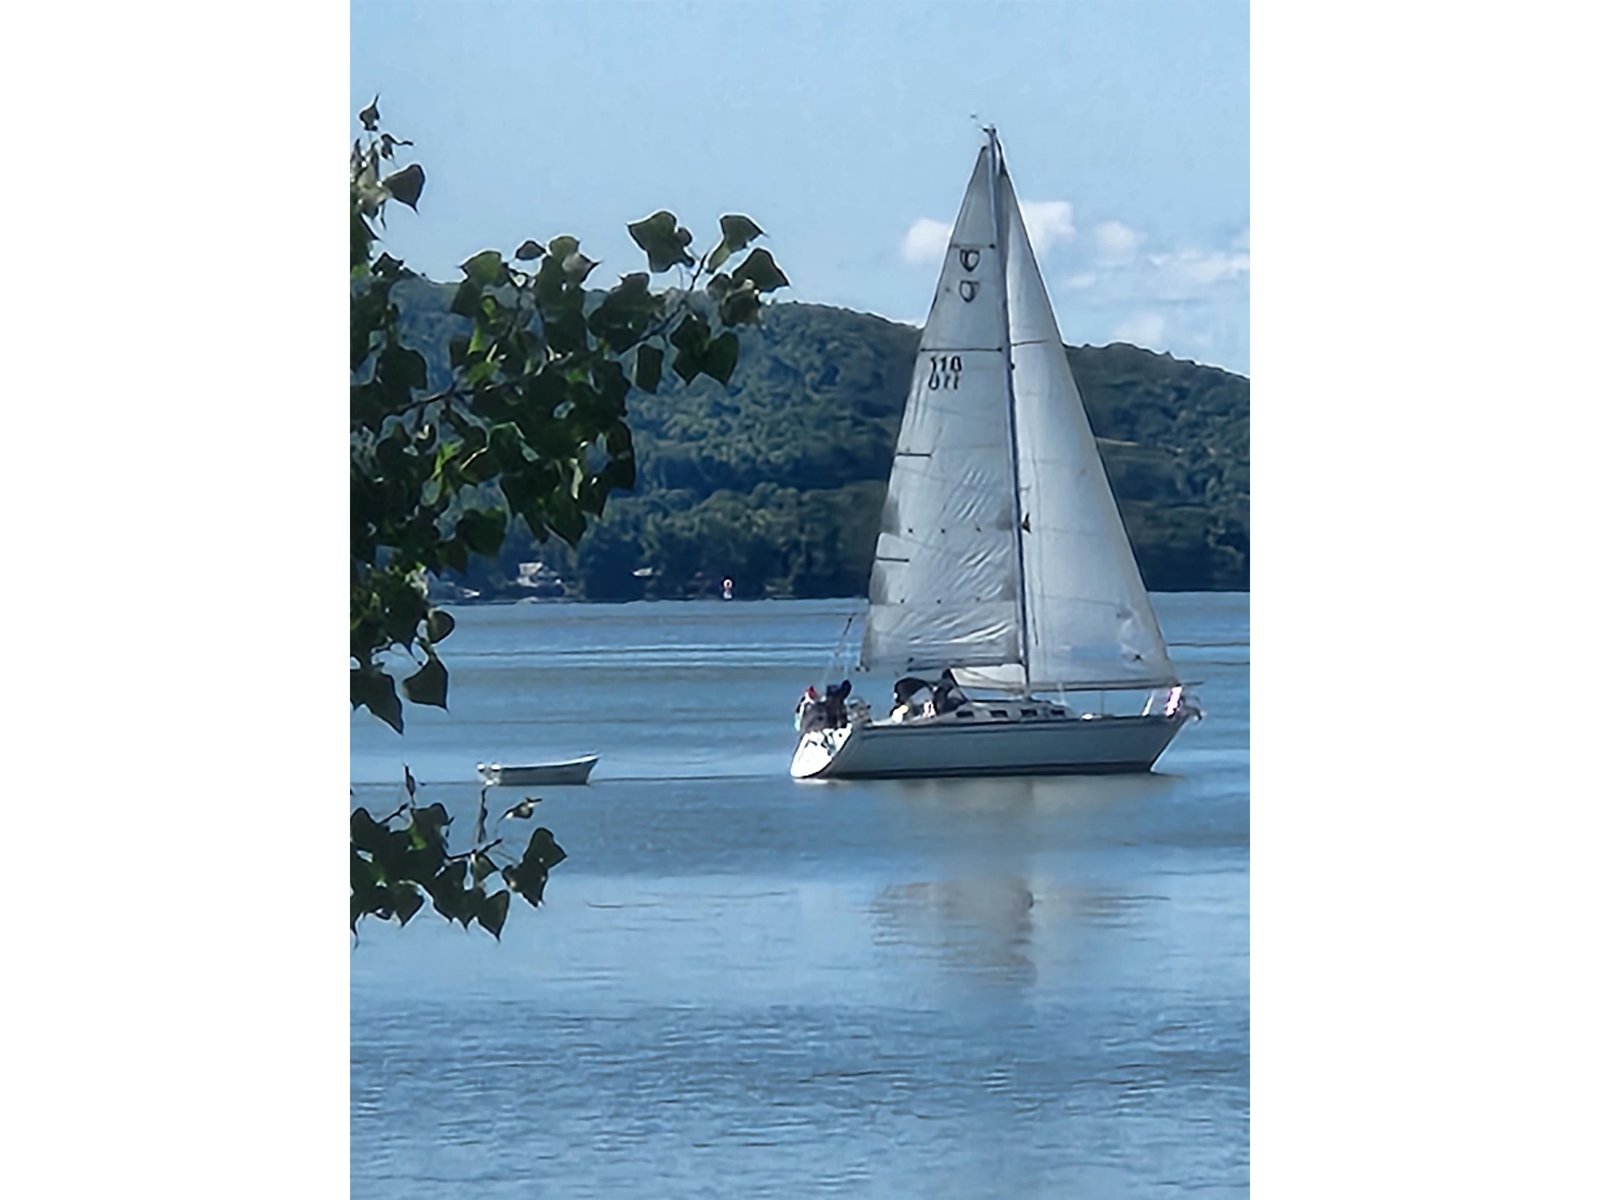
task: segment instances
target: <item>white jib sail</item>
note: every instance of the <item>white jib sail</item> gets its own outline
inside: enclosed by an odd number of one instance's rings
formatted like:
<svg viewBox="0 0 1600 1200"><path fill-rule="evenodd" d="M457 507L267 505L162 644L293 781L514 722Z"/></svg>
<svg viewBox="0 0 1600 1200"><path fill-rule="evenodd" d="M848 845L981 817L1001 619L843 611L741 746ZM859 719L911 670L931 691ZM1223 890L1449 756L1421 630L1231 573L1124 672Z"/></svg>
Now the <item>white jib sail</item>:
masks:
<svg viewBox="0 0 1600 1200"><path fill-rule="evenodd" d="M1178 682L1113 496L1065 352L1009 177L1003 170L999 181L1000 225L1007 237L1007 279L1012 355L1026 609L1028 681L1033 688L1168 686Z"/></svg>
<svg viewBox="0 0 1600 1200"><path fill-rule="evenodd" d="M1021 657L1017 596L1019 575L1013 509L1014 476L1008 426L1000 263L988 150L981 151L950 240L931 311L918 350L911 389L898 440L871 577L869 613L861 653L862 669L901 672L958 666L1017 663Z"/></svg>

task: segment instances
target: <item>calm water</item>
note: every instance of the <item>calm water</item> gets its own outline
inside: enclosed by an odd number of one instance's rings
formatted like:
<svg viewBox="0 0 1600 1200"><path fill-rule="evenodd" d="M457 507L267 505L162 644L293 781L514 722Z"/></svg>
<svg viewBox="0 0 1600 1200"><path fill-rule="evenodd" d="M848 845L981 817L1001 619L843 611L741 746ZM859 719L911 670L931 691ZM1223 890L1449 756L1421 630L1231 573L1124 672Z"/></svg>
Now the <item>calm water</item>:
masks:
<svg viewBox="0 0 1600 1200"><path fill-rule="evenodd" d="M402 740L363 713L351 720L355 803L392 810L404 761L469 834L476 804L474 763L602 754L589 788L544 788L539 814L571 856L553 872L543 909L515 902L502 943L423 913L406 929L368 922L351 957L352 1197L559 1196L1234 1196L1248 1193L1248 597L1241 595L1158 596L1155 603L1182 673L1198 680L1207 720L1186 728L1149 777L794 783L786 775L794 698L807 681L820 683L854 603L839 601L462 608L450 641L451 712L412 712Z"/></svg>

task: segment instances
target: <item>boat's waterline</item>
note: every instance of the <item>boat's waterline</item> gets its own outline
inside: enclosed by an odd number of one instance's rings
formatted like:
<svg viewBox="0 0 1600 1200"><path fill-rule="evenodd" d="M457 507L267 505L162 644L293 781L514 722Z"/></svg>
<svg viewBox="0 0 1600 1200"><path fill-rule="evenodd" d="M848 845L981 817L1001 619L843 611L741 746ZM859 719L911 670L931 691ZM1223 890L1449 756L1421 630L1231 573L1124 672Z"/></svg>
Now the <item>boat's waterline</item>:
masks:
<svg viewBox="0 0 1600 1200"><path fill-rule="evenodd" d="M928 776L1105 773L1129 773L1149 771L1191 714L1181 709L1176 715L1111 716L1032 721L987 721L972 725L945 718L919 722L864 722L840 728L810 731L802 737L791 761L790 774L796 779L921 777Z"/></svg>

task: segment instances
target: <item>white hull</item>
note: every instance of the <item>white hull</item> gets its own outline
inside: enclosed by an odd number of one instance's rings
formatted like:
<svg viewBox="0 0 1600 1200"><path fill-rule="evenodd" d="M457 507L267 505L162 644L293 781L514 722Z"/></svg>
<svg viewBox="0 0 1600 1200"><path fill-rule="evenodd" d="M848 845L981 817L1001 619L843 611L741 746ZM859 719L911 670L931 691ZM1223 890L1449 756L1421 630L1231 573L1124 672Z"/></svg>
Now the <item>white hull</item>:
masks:
<svg viewBox="0 0 1600 1200"><path fill-rule="evenodd" d="M527 786L545 784L585 784L598 759L598 754L555 763L517 766L496 764L478 764L478 773L486 786Z"/></svg>
<svg viewBox="0 0 1600 1200"><path fill-rule="evenodd" d="M864 722L837 729L811 731L800 739L789 770L794 778L863 778L1030 774L1125 773L1149 771L1190 715L1182 711L1178 715L1116 716L1029 721L985 721L968 725L949 717L902 723Z"/></svg>

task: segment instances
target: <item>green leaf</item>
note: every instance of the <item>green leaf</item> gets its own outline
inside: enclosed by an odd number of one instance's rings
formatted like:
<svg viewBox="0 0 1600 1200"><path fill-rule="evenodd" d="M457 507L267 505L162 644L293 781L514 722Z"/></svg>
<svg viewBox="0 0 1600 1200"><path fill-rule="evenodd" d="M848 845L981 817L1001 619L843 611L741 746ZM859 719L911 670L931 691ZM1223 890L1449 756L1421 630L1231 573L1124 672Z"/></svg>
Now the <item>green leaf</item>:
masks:
<svg viewBox="0 0 1600 1200"><path fill-rule="evenodd" d="M514 256L517 261L533 261L543 256L546 252L545 248L536 241L528 238L517 249Z"/></svg>
<svg viewBox="0 0 1600 1200"><path fill-rule="evenodd" d="M470 278L457 285L449 311L455 315L471 318L478 314L482 291Z"/></svg>
<svg viewBox="0 0 1600 1200"><path fill-rule="evenodd" d="M625 276L615 287L611 288L588 318L589 330L618 352L626 351L639 341L660 311L662 301L649 289L649 274L641 272Z"/></svg>
<svg viewBox="0 0 1600 1200"><path fill-rule="evenodd" d="M574 252L562 261L562 269L569 279L575 282L582 283L599 263L578 252Z"/></svg>
<svg viewBox="0 0 1600 1200"><path fill-rule="evenodd" d="M443 803L436 802L412 813L412 824L415 832L424 844L437 841L442 841L443 831L453 820Z"/></svg>
<svg viewBox="0 0 1600 1200"><path fill-rule="evenodd" d="M634 380L637 386L647 392L654 394L659 386L664 358L664 352L658 347L651 345L644 345L639 348L636 360Z"/></svg>
<svg viewBox="0 0 1600 1200"><path fill-rule="evenodd" d="M436 910L448 919L460 921L465 927L471 915L470 906L465 888L467 865L463 859L449 864L432 879L424 881L423 887L433 899Z"/></svg>
<svg viewBox="0 0 1600 1200"><path fill-rule="evenodd" d="M551 530L570 546L575 546L582 536L587 524L582 512L572 497L563 490L546 496L545 520Z"/></svg>
<svg viewBox="0 0 1600 1200"><path fill-rule="evenodd" d="M548 869L553 867L566 859L567 854L555 841L552 832L547 827L538 827L532 836L524 857L524 863L533 857Z"/></svg>
<svg viewBox="0 0 1600 1200"><path fill-rule="evenodd" d="M723 244L733 253L741 251L757 237L762 236L764 231L749 218L742 215L730 214L720 217Z"/></svg>
<svg viewBox="0 0 1600 1200"><path fill-rule="evenodd" d="M384 187L392 197L416 211L417 202L423 189L425 178L421 165L413 163L385 177L382 182Z"/></svg>
<svg viewBox="0 0 1600 1200"><path fill-rule="evenodd" d="M364 129L369 132L376 132L378 128L379 115L378 104L378 96L375 95L374 100L366 107L358 113L358 117Z"/></svg>
<svg viewBox="0 0 1600 1200"><path fill-rule="evenodd" d="M352 812L350 820L350 838L353 849L374 853L388 837L389 830L373 818L365 807L359 807Z"/></svg>
<svg viewBox="0 0 1600 1200"><path fill-rule="evenodd" d="M709 258L709 268L715 272L734 254L740 252L755 238L762 235L764 231L746 216L730 214L719 219L723 237Z"/></svg>
<svg viewBox="0 0 1600 1200"><path fill-rule="evenodd" d="M507 522L505 511L498 510L469 509L461 515L455 530L455 537L464 543L470 552L489 557L497 555L504 540Z"/></svg>
<svg viewBox="0 0 1600 1200"><path fill-rule="evenodd" d="M554 264L558 265L578 250L580 244L578 239L569 235L562 235L552 240L547 251Z"/></svg>
<svg viewBox="0 0 1600 1200"><path fill-rule="evenodd" d="M547 318L544 330L548 347L557 354L577 353L589 349L589 332L581 307L574 306L560 310L556 315Z"/></svg>
<svg viewBox="0 0 1600 1200"><path fill-rule="evenodd" d="M518 426L512 422L499 422L491 427L488 434L488 448L499 463L509 469L526 460L523 450L523 438Z"/></svg>
<svg viewBox="0 0 1600 1200"><path fill-rule="evenodd" d="M420 909L424 902L421 892L413 885L400 885L390 889L394 910L403 927Z"/></svg>
<svg viewBox="0 0 1600 1200"><path fill-rule="evenodd" d="M685 240L680 235L676 217L670 212L662 210L642 220L628 225L629 234L647 255L651 272L661 273L675 266L693 266L693 259L685 248Z"/></svg>
<svg viewBox="0 0 1600 1200"><path fill-rule="evenodd" d="M374 276L383 279L413 278L414 273L405 268L402 262L385 252L372 264L372 272Z"/></svg>
<svg viewBox="0 0 1600 1200"><path fill-rule="evenodd" d="M493 451L486 448L481 448L472 453L461 465L461 472L463 479L472 484L482 484L487 482L499 472L500 465Z"/></svg>
<svg viewBox="0 0 1600 1200"><path fill-rule="evenodd" d="M436 643L440 642L447 638L454 629L456 622L452 615L446 611L436 608L429 611L426 618L426 631L430 641Z"/></svg>
<svg viewBox="0 0 1600 1200"><path fill-rule="evenodd" d="M359 667L351 669L351 701L353 710L365 706L376 716L386 722L398 733L403 732L403 722L399 697L396 693L393 678L375 667Z"/></svg>
<svg viewBox="0 0 1600 1200"><path fill-rule="evenodd" d="M473 256L461 264L461 268L471 282L478 287L484 289L500 286L509 282L509 276L501 255L496 250L484 250Z"/></svg>
<svg viewBox="0 0 1600 1200"><path fill-rule="evenodd" d="M478 904L477 917L479 924L493 935L498 941L508 913L511 893L505 889L487 897Z"/></svg>
<svg viewBox="0 0 1600 1200"><path fill-rule="evenodd" d="M541 902L550 869L565 859L566 854L556 843L548 828L540 827L533 834L520 863L504 868L501 872L509 887L523 895L531 905L538 906Z"/></svg>
<svg viewBox="0 0 1600 1200"><path fill-rule="evenodd" d="M731 331L725 331L712 341L704 354L700 369L726 386L738 361L740 345L737 335Z"/></svg>
<svg viewBox="0 0 1600 1200"><path fill-rule="evenodd" d="M681 320L668 340L677 350L673 363L674 370L686 383L691 382L702 369L702 362L710 337L710 329L706 322L696 314L690 313Z"/></svg>
<svg viewBox="0 0 1600 1200"><path fill-rule="evenodd" d="M471 873L475 885L480 885L491 875L499 869L487 853L474 851L470 857Z"/></svg>
<svg viewBox="0 0 1600 1200"><path fill-rule="evenodd" d="M448 673L442 662L436 657L430 655L420 670L401 682L407 698L417 704L443 708L447 708Z"/></svg>
<svg viewBox="0 0 1600 1200"><path fill-rule="evenodd" d="M719 300L719 316L724 325L735 326L753 323L759 318L760 306L760 295L753 283L747 280L735 288L726 291Z"/></svg>
<svg viewBox="0 0 1600 1200"><path fill-rule="evenodd" d="M732 280L736 283L742 283L747 280L751 281L758 291L765 293L790 285L788 279L779 268L768 251L763 248L758 248L750 253L743 263L732 272Z"/></svg>
<svg viewBox="0 0 1600 1200"><path fill-rule="evenodd" d="M351 214L350 257L353 277L366 273L371 244L375 236L360 209L353 204Z"/></svg>
<svg viewBox="0 0 1600 1200"><path fill-rule="evenodd" d="M377 370L387 389L392 389L396 399L402 402L410 401L412 391L425 388L427 381L427 360L419 351L396 344L389 344L378 358Z"/></svg>

